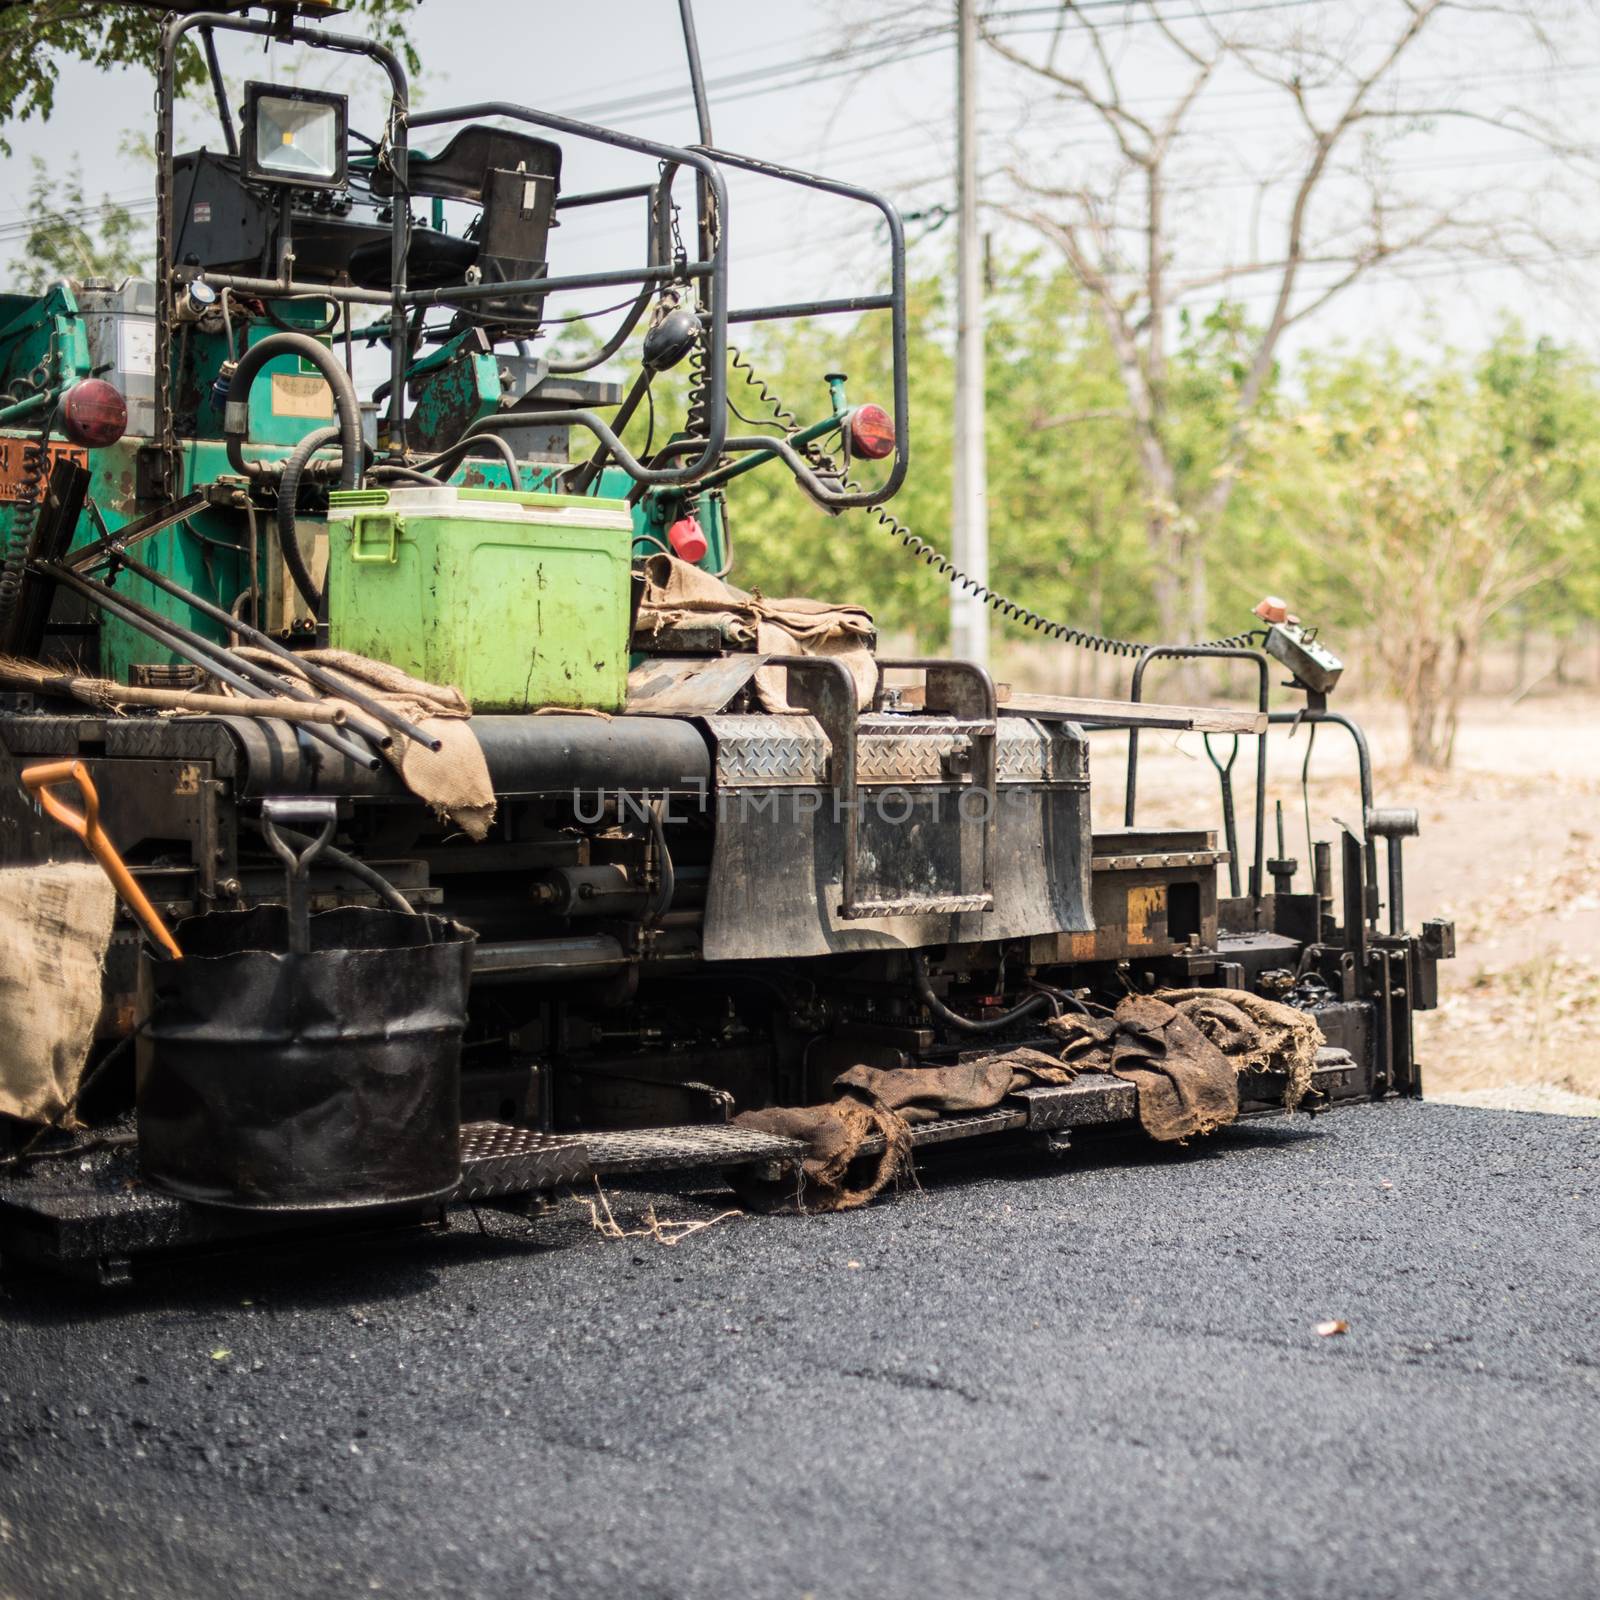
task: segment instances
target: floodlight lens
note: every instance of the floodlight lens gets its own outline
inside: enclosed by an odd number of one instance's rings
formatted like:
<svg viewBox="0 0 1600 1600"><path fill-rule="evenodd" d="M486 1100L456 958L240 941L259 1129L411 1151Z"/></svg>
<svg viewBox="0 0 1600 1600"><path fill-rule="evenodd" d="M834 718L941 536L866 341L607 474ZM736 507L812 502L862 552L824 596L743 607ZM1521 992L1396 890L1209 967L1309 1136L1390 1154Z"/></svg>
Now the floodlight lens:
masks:
<svg viewBox="0 0 1600 1600"><path fill-rule="evenodd" d="M262 94L256 101L255 162L261 172L278 176L328 182L339 175L341 160L337 110L333 105Z"/></svg>

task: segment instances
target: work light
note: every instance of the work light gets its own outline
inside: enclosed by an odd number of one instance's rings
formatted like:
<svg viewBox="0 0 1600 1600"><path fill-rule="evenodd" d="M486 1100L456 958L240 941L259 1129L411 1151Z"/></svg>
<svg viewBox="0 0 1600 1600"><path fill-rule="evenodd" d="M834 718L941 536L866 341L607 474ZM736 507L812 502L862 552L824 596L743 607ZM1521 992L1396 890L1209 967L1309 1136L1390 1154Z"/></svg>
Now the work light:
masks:
<svg viewBox="0 0 1600 1600"><path fill-rule="evenodd" d="M325 188L339 187L345 182L347 150L346 128L347 96L286 86L251 82L246 85L244 108L245 135L241 160L243 174L247 179L285 185Z"/></svg>

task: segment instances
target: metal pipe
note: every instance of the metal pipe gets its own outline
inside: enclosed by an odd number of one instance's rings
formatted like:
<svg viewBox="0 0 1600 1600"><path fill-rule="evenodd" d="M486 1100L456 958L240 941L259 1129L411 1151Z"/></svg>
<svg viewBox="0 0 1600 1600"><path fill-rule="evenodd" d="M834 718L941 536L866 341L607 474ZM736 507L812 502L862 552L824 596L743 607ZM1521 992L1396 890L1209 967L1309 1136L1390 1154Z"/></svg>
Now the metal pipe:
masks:
<svg viewBox="0 0 1600 1600"><path fill-rule="evenodd" d="M254 701L273 697L256 682L231 667L221 647L214 647L175 624L160 625L133 602L129 602L64 567L44 564L42 571L173 653L183 657ZM296 723L294 727L370 771L382 766L378 756L328 727L313 722ZM233 658L242 669L248 664Z"/></svg>
<svg viewBox="0 0 1600 1600"><path fill-rule="evenodd" d="M203 26L200 31L216 105L228 155L237 159L239 152L237 133L233 124L226 86L215 42L214 30L209 26Z"/></svg>
<svg viewBox="0 0 1600 1600"><path fill-rule="evenodd" d="M109 533L94 543L74 550L66 557L66 564L78 571L85 571L102 560L122 553L129 545L140 542L187 518L207 504L207 498L203 491L192 491L181 499L125 524L113 534Z"/></svg>
<svg viewBox="0 0 1600 1600"><path fill-rule="evenodd" d="M478 982L553 982L568 978L596 978L610 976L625 970L629 962L618 940L605 934L476 944L473 954L473 981Z"/></svg>
<svg viewBox="0 0 1600 1600"><path fill-rule="evenodd" d="M326 693L349 702L393 730L435 752L442 748L442 742L390 708L349 683L283 646L266 634L231 617L227 612L194 594L164 575L129 557L123 557L123 564L132 572L225 626L235 627L243 639L294 667L312 683Z"/></svg>
<svg viewBox="0 0 1600 1600"><path fill-rule="evenodd" d="M1332 916L1333 901L1332 843L1325 841L1315 841L1313 848L1313 869L1314 891L1319 903L1319 917L1325 919ZM1319 938L1325 931L1319 922Z"/></svg>
<svg viewBox="0 0 1600 1600"><path fill-rule="evenodd" d="M886 480L876 487L828 497L822 502L831 507L871 507L885 502L898 490L908 470L910 451L908 333L904 229L898 210L891 202L870 190L716 148L706 151L718 164L810 188L868 205L879 212L888 233L890 248L890 274L891 348L893 368L893 411L896 428L895 462Z"/></svg>
<svg viewBox="0 0 1600 1600"><path fill-rule="evenodd" d="M26 398L0 409L0 425L30 414L53 402L56 397L55 392L43 392Z"/></svg>
<svg viewBox="0 0 1600 1600"><path fill-rule="evenodd" d="M646 264L652 267L662 265L670 256L669 202L671 189L678 168L676 163L665 162L657 183L627 190L599 191L595 197L577 196L571 203L579 204L598 203L600 199L639 192L650 199L646 209ZM610 337L592 355L568 360L548 360L548 373L569 375L591 370L607 361L623 347L647 308L653 292L653 286L646 281Z"/></svg>
<svg viewBox="0 0 1600 1600"><path fill-rule="evenodd" d="M858 312L894 308L894 296L887 294L868 295L738 309L728 312L728 323L740 323Z"/></svg>
<svg viewBox="0 0 1600 1600"><path fill-rule="evenodd" d="M155 337L155 441L168 471L175 457L175 441L171 394L171 334L173 287L177 280L172 258L172 170L175 106L176 52L185 34L195 28L222 30L367 56L384 69L391 84L390 162L404 191L406 175L406 118L410 102L405 71L397 55L382 43L361 36L332 33L320 28L283 25L283 18L258 20L227 13L203 11L169 15L163 27L157 77L157 180L156 269L158 284ZM395 254L400 262L399 283L404 287L405 227L410 215L407 206L395 207ZM245 292L271 294L294 286L268 284ZM247 281L218 277L218 286L239 287ZM331 298L320 286L317 297Z"/></svg>
<svg viewBox="0 0 1600 1600"><path fill-rule="evenodd" d="M1262 652L1235 647L1193 645L1189 646L1153 646L1143 652L1133 670L1130 699L1135 705L1141 701L1143 676L1148 665L1156 659L1233 659L1250 661L1256 664L1259 676L1258 711L1268 713L1269 681L1268 659ZM1267 776L1267 735L1265 727L1257 736L1257 755L1254 856L1250 877L1249 894L1257 921L1261 913L1265 851L1265 819ZM1136 808L1139 731L1135 726L1129 730L1124 826L1133 828ZM1269 723L1279 719L1268 716Z"/></svg>
<svg viewBox="0 0 1600 1600"><path fill-rule="evenodd" d="M700 143L708 147L713 141L709 105L692 8L691 0L679 0L680 17L690 75Z"/></svg>
<svg viewBox="0 0 1600 1600"><path fill-rule="evenodd" d="M864 503L859 493L841 493L829 486L786 438L776 435L726 436L723 445L724 453L733 454L748 451L758 451L782 459L812 498L826 508L852 508L866 503L877 504L877 498ZM701 442L693 438L672 440L655 452L653 459L660 460L686 453ZM541 420L588 420L592 413L541 413ZM632 458L613 444L613 452L626 467Z"/></svg>
<svg viewBox="0 0 1600 1600"><path fill-rule="evenodd" d="M637 375L613 417L612 428L618 434L625 430L649 389L656 375L654 370L644 367ZM571 477L567 492L577 495L585 495L604 469L608 456L608 447L602 444L592 457L581 463Z"/></svg>
<svg viewBox="0 0 1600 1600"><path fill-rule="evenodd" d="M271 297L283 299L311 299L330 300L346 304L380 305L391 308L392 297L387 291L366 289L348 285L318 286L314 292L307 286L284 280L190 269L183 274L174 274L175 281L187 282L198 281L215 288L253 297Z"/></svg>
<svg viewBox="0 0 1600 1600"><path fill-rule="evenodd" d="M519 295L558 293L570 290L624 286L640 283L674 282L686 277L692 279L710 276L714 263L702 260L687 262L681 269L671 264L638 268L614 269L555 278L536 278L454 285L410 291L404 303L413 306L452 306L461 303Z"/></svg>
<svg viewBox="0 0 1600 1600"><path fill-rule="evenodd" d="M181 641L192 653L197 650L211 658L210 671L237 687L247 678L255 696L284 697L311 704L321 704L312 691L297 680L280 679L269 670L210 641L126 595L118 595L104 584L73 574L102 605L111 600L143 619L147 634L152 627L166 637L168 649L172 638ZM179 589L177 595L237 634L253 641L264 636L227 612ZM381 727L347 716L345 726L371 743L384 748L389 742ZM335 747L352 754L372 771L380 764L370 751L344 740ZM150 570L129 560L129 567L142 577ZM41 564L41 569L53 575L60 569Z"/></svg>
<svg viewBox="0 0 1600 1600"><path fill-rule="evenodd" d="M656 185L648 183L622 186L604 190L592 191L559 197L555 203L555 210L573 209L650 196L654 194Z"/></svg>
<svg viewBox="0 0 1600 1600"><path fill-rule="evenodd" d="M1325 723L1341 726L1349 732L1356 747L1364 835L1365 877L1367 888L1366 922L1375 931L1378 918L1377 855L1375 838L1366 831L1366 819L1373 806L1373 782L1370 752L1364 732L1355 722L1340 713L1326 710L1305 709L1295 712L1276 712L1269 715L1269 725L1287 725L1303 722L1314 726Z"/></svg>

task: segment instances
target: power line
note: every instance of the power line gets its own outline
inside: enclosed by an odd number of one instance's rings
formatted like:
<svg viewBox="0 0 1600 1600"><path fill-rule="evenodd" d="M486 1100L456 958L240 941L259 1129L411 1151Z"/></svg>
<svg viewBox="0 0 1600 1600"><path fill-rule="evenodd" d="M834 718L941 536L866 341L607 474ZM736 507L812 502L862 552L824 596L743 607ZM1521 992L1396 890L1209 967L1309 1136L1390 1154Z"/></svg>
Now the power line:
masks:
<svg viewBox="0 0 1600 1600"><path fill-rule="evenodd" d="M872 69L872 65L844 65L865 56L881 54L932 39L941 41L923 50L892 55L876 66L916 60L954 48L954 23L944 24L822 53L796 61L781 61L707 81L708 91L720 87L744 89L742 93L719 96L720 104L733 103L766 91L758 86L777 78L795 76L793 82L780 85L775 91L812 85ZM1228 16L1298 9L1326 2L1322 0L1236 0L1232 3L1178 13L1143 11L1126 17L1126 27L1143 27L1193 20L1213 20ZM571 116L589 118L645 109L659 116L692 108L687 86L681 85L645 94L597 102L565 112ZM1119 9L1129 11L1138 0L1080 0L1074 11ZM994 37L1018 37L1056 32L1052 27L995 30ZM1056 8L1027 8L995 15L1021 17ZM1088 25L1074 15L1068 21L1079 30Z"/></svg>

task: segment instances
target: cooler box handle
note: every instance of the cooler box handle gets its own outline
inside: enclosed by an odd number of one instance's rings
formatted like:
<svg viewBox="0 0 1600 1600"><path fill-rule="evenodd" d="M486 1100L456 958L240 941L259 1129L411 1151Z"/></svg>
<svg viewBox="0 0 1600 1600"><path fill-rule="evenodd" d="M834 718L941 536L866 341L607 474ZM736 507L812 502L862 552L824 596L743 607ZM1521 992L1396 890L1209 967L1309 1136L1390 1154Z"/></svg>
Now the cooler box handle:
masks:
<svg viewBox="0 0 1600 1600"><path fill-rule="evenodd" d="M352 539L350 557L353 562L373 564L396 564L398 560L398 542L404 531L404 520L390 510L356 511L352 517Z"/></svg>

